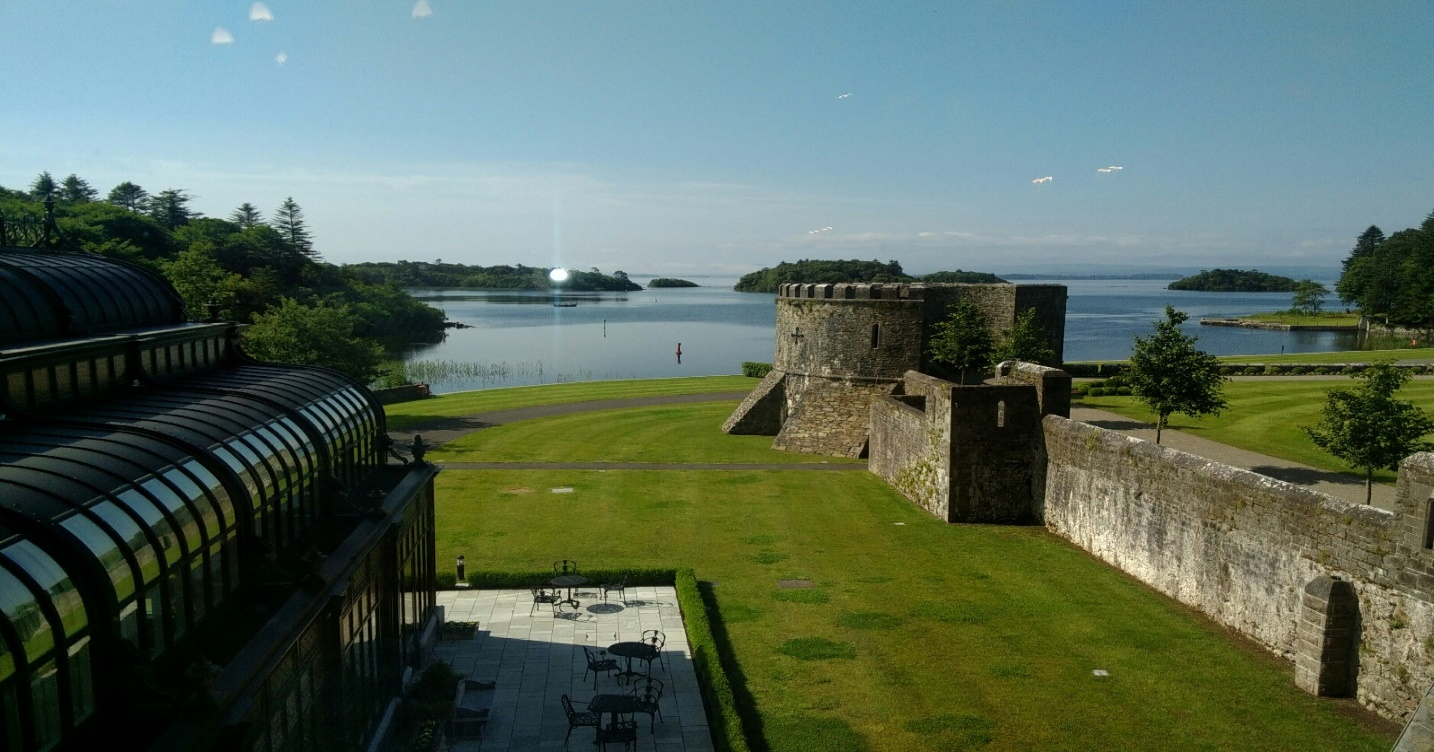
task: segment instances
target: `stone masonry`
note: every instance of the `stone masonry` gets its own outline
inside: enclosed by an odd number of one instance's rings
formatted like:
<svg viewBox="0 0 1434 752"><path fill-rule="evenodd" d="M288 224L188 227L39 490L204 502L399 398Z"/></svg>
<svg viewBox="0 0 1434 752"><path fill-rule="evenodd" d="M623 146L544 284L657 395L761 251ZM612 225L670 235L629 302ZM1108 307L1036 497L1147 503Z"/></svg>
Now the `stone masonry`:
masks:
<svg viewBox="0 0 1434 752"><path fill-rule="evenodd" d="M722 427L727 433L775 435L773 448L848 457L866 457L871 404L877 399L892 394L906 371L922 369L932 325L945 318L947 306L963 298L975 301L998 331L1011 327L1018 312L1033 307L1057 357L1063 350L1065 287L1058 285L972 285L782 284L777 299L777 334L773 371Z"/></svg>

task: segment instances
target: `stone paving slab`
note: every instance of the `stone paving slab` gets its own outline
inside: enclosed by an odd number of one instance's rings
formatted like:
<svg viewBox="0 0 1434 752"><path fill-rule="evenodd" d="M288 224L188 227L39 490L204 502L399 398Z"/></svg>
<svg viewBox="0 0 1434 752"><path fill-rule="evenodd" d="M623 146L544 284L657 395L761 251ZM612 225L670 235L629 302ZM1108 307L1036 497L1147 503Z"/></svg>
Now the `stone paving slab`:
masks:
<svg viewBox="0 0 1434 752"><path fill-rule="evenodd" d="M604 603L598 593L579 588L575 593L582 605L578 610L566 605L557 615L544 603L534 608L529 590L440 590L437 600L449 621L478 621L479 639L439 642L436 653L467 678L496 682L491 715L482 739L450 740L450 749L459 752L501 752L527 750L562 750L569 727L559 698L566 693L581 712L595 694L626 694L628 687L607 674L596 676L586 670L585 646L601 650L614 642L639 640L644 630L659 629L666 637L662 663L653 663L652 675L665 684L659 720L653 726L645 715L639 715L638 749L668 752L711 752L713 746L676 595L673 587L628 587L626 605L614 594ZM596 732L590 728L576 728L566 746L571 749L590 749Z"/></svg>

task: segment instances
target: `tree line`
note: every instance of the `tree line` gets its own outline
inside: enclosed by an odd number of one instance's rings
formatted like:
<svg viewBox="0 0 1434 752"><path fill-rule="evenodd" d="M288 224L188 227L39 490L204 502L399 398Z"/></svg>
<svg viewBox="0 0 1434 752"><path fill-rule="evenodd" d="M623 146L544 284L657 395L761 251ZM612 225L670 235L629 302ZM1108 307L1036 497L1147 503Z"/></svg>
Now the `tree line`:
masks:
<svg viewBox="0 0 1434 752"><path fill-rule="evenodd" d="M737 291L775 293L781 284L798 283L832 284L841 283L1001 283L1006 281L995 274L957 270L937 272L922 276L906 275L897 259L886 262L854 260L804 260L793 263L782 261L775 267L768 267L742 276L733 288Z"/></svg>
<svg viewBox="0 0 1434 752"><path fill-rule="evenodd" d="M1341 275L1336 285L1336 291L1342 301L1358 306L1361 314L1383 318L1388 324L1418 329L1434 329L1434 211L1418 227L1401 230L1387 237L1379 227L1372 225L1359 235L1351 252L1344 261Z"/></svg>
<svg viewBox="0 0 1434 752"><path fill-rule="evenodd" d="M1173 290L1220 292L1293 292L1296 288L1297 282L1292 278L1261 272L1257 270L1217 269L1203 270L1197 274L1185 277L1170 283L1166 288Z"/></svg>
<svg viewBox="0 0 1434 752"><path fill-rule="evenodd" d="M642 286L632 281L626 272L620 270L606 275L595 267L585 271L568 269L569 277L561 283L554 283L549 276L551 268L510 265L485 266L445 263L439 259L432 262L415 262L404 260L396 262L371 262L348 265L344 268L357 278L373 284L394 284L404 288L433 287L504 290L627 291L643 290Z"/></svg>
<svg viewBox="0 0 1434 752"><path fill-rule="evenodd" d="M186 189L170 188L152 194L131 181L120 182L105 196L74 173L59 181L44 171L24 191L0 187L0 214L10 220L43 217L45 201L54 201L57 226L64 241L74 249L131 262L160 272L174 285L191 317L206 318L210 304L217 304L220 318L255 324L243 333L244 350L261 359L332 367L365 382L374 377L386 350L413 340L441 337L445 315L413 298L395 284L370 282L344 269L322 261L300 205L289 196L266 218L254 204L244 202L225 219L206 217L191 208L193 197Z"/></svg>

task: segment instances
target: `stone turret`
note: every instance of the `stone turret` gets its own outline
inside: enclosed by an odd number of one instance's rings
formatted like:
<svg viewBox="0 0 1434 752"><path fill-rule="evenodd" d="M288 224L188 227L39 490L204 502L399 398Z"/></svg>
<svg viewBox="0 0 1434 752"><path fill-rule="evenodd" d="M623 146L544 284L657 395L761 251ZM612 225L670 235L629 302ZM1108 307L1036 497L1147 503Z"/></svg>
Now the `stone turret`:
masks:
<svg viewBox="0 0 1434 752"><path fill-rule="evenodd" d="M948 306L964 298L975 302L998 332L1012 326L1018 313L1031 308L1058 359L1063 349L1066 287L1058 285L969 284L783 284L777 295L776 345L773 370L722 427L727 433L775 435L774 449L862 458L867 452L870 406L877 397L891 394L907 370L923 370L931 327L946 316Z"/></svg>

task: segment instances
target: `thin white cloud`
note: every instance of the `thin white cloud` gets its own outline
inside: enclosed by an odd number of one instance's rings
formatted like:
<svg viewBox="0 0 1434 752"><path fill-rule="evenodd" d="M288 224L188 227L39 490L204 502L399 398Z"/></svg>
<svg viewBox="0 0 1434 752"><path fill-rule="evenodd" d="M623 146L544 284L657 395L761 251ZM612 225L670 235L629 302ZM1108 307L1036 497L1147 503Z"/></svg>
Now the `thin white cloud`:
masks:
<svg viewBox="0 0 1434 752"><path fill-rule="evenodd" d="M1109 167L1099 168L1097 170L1098 173L1109 174L1121 171L1124 168L1121 166L1107 166Z"/></svg>
<svg viewBox="0 0 1434 752"><path fill-rule="evenodd" d="M250 21L273 21L274 19L271 10L262 2L254 2L250 9L248 17Z"/></svg>
<svg viewBox="0 0 1434 752"><path fill-rule="evenodd" d="M233 35L227 30L222 27L216 27L211 35L211 44L220 45L232 44L235 41Z"/></svg>
<svg viewBox="0 0 1434 752"><path fill-rule="evenodd" d="M275 60L276 64L280 66L284 65L287 61L288 57L286 53L280 52L275 56Z"/></svg>
<svg viewBox="0 0 1434 752"><path fill-rule="evenodd" d="M1032 183L1037 185L1052 182L1054 178L1051 176L1047 176L1038 178L1031 181Z"/></svg>
<svg viewBox="0 0 1434 752"><path fill-rule="evenodd" d="M426 18L432 15L432 10L427 0L417 0L412 10L411 14L412 18Z"/></svg>

